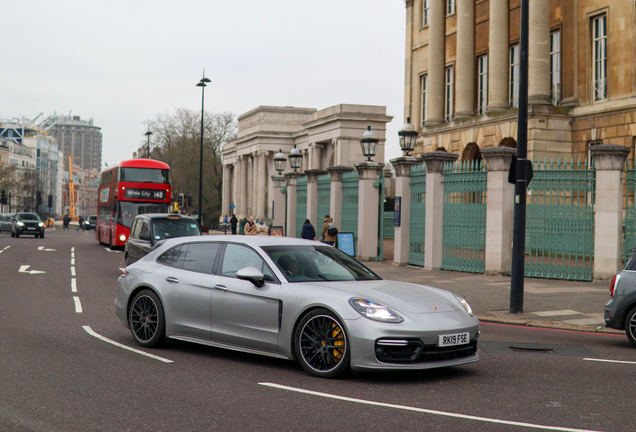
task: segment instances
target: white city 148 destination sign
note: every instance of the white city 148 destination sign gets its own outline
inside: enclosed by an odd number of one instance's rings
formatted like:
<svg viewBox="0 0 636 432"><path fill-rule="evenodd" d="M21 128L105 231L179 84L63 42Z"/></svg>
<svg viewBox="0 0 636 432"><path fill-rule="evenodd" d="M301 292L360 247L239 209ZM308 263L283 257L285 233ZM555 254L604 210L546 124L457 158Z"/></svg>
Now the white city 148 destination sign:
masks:
<svg viewBox="0 0 636 432"><path fill-rule="evenodd" d="M125 197L131 199L145 199L164 200L166 195L165 194L165 190L159 189L138 189L130 188L125 190Z"/></svg>
<svg viewBox="0 0 636 432"><path fill-rule="evenodd" d="M465 333L461 333L446 335L439 335L438 346L450 346L457 345L468 344L470 339L468 331Z"/></svg>

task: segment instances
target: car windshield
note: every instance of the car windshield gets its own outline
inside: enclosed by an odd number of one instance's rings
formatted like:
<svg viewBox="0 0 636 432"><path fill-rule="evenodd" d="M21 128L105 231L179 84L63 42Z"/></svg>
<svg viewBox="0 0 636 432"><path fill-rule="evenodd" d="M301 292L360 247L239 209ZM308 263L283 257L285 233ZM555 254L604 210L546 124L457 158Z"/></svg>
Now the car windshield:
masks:
<svg viewBox="0 0 636 432"><path fill-rule="evenodd" d="M97 220L97 216L89 216L88 219L88 221L95 221Z"/></svg>
<svg viewBox="0 0 636 432"><path fill-rule="evenodd" d="M135 168L129 167L122 167L119 181L150 183L161 183L165 184L170 183L170 179L169 170L165 169Z"/></svg>
<svg viewBox="0 0 636 432"><path fill-rule="evenodd" d="M382 280L379 276L341 251L330 246L266 246L262 248L271 258L289 282L347 281L376 280Z"/></svg>
<svg viewBox="0 0 636 432"><path fill-rule="evenodd" d="M117 201L117 223L131 229L133 220L138 214L155 213L167 213L168 209L168 203L145 203L131 202Z"/></svg>
<svg viewBox="0 0 636 432"><path fill-rule="evenodd" d="M188 236L198 236L200 233L197 223L193 220L189 219L178 219L174 220L168 219L155 219L152 223L154 240L160 240L168 238Z"/></svg>
<svg viewBox="0 0 636 432"><path fill-rule="evenodd" d="M34 220L39 221L40 219L39 215L32 213L19 213L17 217L18 220Z"/></svg>

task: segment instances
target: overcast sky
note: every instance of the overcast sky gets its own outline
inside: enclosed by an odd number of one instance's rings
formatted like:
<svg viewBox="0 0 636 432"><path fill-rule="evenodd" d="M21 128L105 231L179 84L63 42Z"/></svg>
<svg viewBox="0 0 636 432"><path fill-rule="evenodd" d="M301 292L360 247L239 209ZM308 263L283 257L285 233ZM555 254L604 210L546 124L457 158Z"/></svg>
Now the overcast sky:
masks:
<svg viewBox="0 0 636 432"><path fill-rule="evenodd" d="M201 77L203 68L210 81L205 93L206 111L216 112L229 111L239 115L261 105L308 107L322 109L341 103L383 105L394 119L388 126L386 160L400 155L397 134L403 123L405 8L403 0L282 0L132 1L0 0L2 19L2 59L0 63L0 117L15 117L72 113L84 119L92 118L103 134L103 162L111 164L129 157L145 139L146 122L165 112L172 113L178 108L201 109L201 90L195 85Z"/></svg>

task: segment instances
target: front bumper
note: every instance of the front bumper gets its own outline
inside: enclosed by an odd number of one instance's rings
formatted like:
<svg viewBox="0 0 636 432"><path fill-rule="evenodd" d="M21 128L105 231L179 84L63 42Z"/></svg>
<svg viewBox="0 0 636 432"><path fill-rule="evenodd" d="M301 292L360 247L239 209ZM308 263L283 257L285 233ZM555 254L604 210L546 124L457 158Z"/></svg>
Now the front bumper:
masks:
<svg viewBox="0 0 636 432"><path fill-rule="evenodd" d="M33 228L28 226L24 226L22 227L16 227L16 232L20 235L38 235L43 232L45 231L44 227L41 227L37 226L32 229Z"/></svg>

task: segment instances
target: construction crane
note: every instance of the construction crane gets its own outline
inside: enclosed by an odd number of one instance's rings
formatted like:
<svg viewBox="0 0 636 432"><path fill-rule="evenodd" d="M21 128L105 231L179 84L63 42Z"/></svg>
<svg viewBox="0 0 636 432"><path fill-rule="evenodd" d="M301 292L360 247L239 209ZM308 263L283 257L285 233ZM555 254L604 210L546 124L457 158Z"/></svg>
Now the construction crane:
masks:
<svg viewBox="0 0 636 432"><path fill-rule="evenodd" d="M69 180L68 184L69 194L69 203L70 201L69 210L69 216L73 221L75 217L75 209L74 188L72 168L72 157L69 153Z"/></svg>

